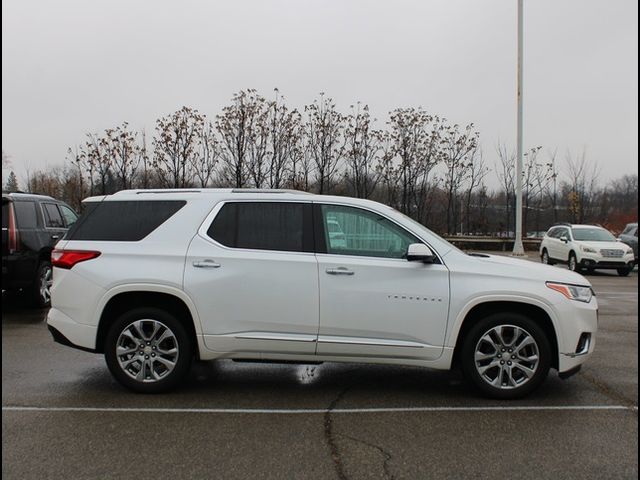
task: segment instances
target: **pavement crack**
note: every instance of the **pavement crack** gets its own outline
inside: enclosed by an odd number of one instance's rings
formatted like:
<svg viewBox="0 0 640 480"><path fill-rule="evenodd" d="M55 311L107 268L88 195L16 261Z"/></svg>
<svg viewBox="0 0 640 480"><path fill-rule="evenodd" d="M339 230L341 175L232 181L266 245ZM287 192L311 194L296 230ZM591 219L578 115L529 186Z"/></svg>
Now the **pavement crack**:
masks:
<svg viewBox="0 0 640 480"><path fill-rule="evenodd" d="M581 377L585 379L590 383L601 393L609 398L619 402L627 406L636 411L638 406L636 402L622 394L617 391L611 387L601 380L597 378L588 372L581 372Z"/></svg>
<svg viewBox="0 0 640 480"><path fill-rule="evenodd" d="M339 480L348 480L341 457L333 430L333 419L332 412L348 391L350 387L347 387L338 394L330 403L324 416L324 436L330 450L330 454Z"/></svg>
<svg viewBox="0 0 640 480"><path fill-rule="evenodd" d="M352 441L376 450L383 456L383 469L384 477L389 480L394 480L395 476L391 472L389 467L389 463L392 458L391 454L381 447L372 443L367 442L363 440L343 434L338 434L342 437Z"/></svg>

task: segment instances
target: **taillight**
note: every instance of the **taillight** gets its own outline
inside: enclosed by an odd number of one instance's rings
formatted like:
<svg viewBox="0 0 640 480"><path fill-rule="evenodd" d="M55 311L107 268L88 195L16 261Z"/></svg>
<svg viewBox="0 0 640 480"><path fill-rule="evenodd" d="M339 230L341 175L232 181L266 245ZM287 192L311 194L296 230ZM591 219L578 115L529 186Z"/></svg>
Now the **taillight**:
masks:
<svg viewBox="0 0 640 480"><path fill-rule="evenodd" d="M52 266L65 269L70 269L78 263L95 258L101 255L101 252L97 251L73 250L64 250L54 249L51 254Z"/></svg>
<svg viewBox="0 0 640 480"><path fill-rule="evenodd" d="M9 204L8 227L8 245L9 253L13 253L18 251L19 243L18 234L18 230L16 227L15 214L12 202Z"/></svg>

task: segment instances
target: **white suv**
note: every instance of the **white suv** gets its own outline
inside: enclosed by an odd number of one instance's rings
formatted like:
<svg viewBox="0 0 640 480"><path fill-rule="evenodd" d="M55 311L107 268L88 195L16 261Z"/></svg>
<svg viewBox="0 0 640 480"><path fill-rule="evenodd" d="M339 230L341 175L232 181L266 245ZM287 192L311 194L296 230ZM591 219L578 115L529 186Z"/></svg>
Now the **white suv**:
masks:
<svg viewBox="0 0 640 480"><path fill-rule="evenodd" d="M634 269L635 261L633 249L627 245L619 241L608 231L601 227L592 225L561 224L551 227L543 239L540 246L540 255L543 263L551 265L558 263L566 263L571 271L581 272L585 268L589 273L596 269L614 269L622 276L627 276Z"/></svg>
<svg viewBox="0 0 640 480"><path fill-rule="evenodd" d="M46 320L55 341L88 351L104 353L108 367L119 382L138 392L160 392L175 386L187 374L192 358L308 362L351 362L410 365L443 369L460 366L468 379L487 395L501 399L523 396L541 384L552 367L564 378L575 373L594 350L598 306L589 282L579 274L523 260L487 255L471 256L460 251L418 223L387 206L366 200L273 190L194 189L190 190L124 191L110 196L86 199L86 211L53 252L54 277L51 309ZM331 236L326 224L337 222L344 237Z"/></svg>

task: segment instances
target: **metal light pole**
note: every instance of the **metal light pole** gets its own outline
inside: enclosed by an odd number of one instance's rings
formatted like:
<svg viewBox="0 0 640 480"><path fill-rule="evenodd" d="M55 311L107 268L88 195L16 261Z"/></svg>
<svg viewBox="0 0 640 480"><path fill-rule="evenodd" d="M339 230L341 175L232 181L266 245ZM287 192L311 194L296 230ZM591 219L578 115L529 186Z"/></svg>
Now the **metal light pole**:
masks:
<svg viewBox="0 0 640 480"><path fill-rule="evenodd" d="M518 0L518 48L517 71L517 152L516 175L516 209L515 232L515 239L512 256L525 256L525 253L522 241L522 183L523 161L523 0Z"/></svg>

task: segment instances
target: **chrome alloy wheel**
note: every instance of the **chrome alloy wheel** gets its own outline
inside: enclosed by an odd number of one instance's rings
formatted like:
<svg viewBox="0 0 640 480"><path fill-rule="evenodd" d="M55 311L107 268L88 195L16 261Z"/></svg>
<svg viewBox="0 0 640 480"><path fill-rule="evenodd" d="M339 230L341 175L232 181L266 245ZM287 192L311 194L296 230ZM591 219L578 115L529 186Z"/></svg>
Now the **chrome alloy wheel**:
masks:
<svg viewBox="0 0 640 480"><path fill-rule="evenodd" d="M171 373L175 367L178 359L179 351L178 341L174 333L165 325L157 320L147 319L141 319L133 322L126 326L120 334L116 343L116 355L119 365L127 375L139 382L150 383L161 380Z"/></svg>
<svg viewBox="0 0 640 480"><path fill-rule="evenodd" d="M39 292L41 300L44 305L49 304L51 297L51 289L53 281L52 278L52 266L47 266L42 269L41 276L39 282Z"/></svg>
<svg viewBox="0 0 640 480"><path fill-rule="evenodd" d="M502 389L511 389L519 387L525 384L535 375L539 362L539 348L534 338L523 328L512 325L500 325L490 329L481 336L475 348L474 358L476 370L482 379L491 386Z"/></svg>

